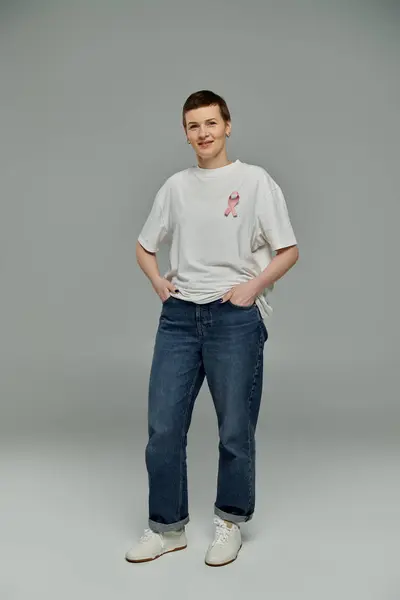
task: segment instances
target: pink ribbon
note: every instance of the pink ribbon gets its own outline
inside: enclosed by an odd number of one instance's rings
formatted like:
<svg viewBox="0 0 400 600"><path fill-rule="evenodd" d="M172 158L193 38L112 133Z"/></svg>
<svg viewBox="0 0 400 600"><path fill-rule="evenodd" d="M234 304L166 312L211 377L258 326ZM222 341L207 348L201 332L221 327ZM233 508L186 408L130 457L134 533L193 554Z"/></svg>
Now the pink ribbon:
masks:
<svg viewBox="0 0 400 600"><path fill-rule="evenodd" d="M237 217L237 213L235 209L235 206L239 203L239 199L240 197L238 192L232 192L228 200L228 208L227 208L224 213L226 217L227 216L231 213L232 213L233 217Z"/></svg>

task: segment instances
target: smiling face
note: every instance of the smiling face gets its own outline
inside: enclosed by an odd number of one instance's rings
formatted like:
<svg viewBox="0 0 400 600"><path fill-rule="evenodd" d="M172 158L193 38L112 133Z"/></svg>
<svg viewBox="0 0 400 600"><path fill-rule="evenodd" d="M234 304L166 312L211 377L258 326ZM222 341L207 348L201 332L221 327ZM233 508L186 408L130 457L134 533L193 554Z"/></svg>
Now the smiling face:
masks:
<svg viewBox="0 0 400 600"><path fill-rule="evenodd" d="M216 157L222 156L226 156L226 136L230 134L231 126L230 122L225 122L222 116L218 105L212 105L191 110L185 114L186 134L188 139L196 153L199 163L209 163L214 161Z"/></svg>

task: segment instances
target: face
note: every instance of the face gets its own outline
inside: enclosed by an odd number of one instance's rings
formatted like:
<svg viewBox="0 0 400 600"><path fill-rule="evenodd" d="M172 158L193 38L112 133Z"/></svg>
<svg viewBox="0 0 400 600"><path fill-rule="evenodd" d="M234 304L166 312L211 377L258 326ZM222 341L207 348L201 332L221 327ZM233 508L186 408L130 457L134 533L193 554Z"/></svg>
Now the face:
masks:
<svg viewBox="0 0 400 600"><path fill-rule="evenodd" d="M196 153L201 160L208 160L226 151L226 135L230 133L231 125L223 120L218 104L215 106L209 106L191 110L187 112L185 116L186 122L186 135Z"/></svg>

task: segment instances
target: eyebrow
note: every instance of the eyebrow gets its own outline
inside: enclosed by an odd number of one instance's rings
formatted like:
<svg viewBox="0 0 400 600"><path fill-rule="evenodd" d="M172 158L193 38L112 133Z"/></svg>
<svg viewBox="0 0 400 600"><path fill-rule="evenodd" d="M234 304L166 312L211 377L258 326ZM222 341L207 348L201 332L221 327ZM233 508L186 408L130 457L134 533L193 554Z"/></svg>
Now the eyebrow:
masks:
<svg viewBox="0 0 400 600"><path fill-rule="evenodd" d="M206 123L207 121L218 120L215 117L211 117L213 118L206 119ZM189 125L194 124L199 124L196 122L191 121L187 124Z"/></svg>

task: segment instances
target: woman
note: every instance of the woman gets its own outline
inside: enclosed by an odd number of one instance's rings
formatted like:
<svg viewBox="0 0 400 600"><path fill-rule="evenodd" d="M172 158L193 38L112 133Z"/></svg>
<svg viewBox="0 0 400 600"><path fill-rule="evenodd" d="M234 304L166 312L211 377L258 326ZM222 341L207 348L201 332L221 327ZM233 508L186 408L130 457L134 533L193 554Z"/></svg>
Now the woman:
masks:
<svg viewBox="0 0 400 600"><path fill-rule="evenodd" d="M183 125L187 140L196 153L197 165L172 175L159 190L137 242L137 261L163 303L157 332L149 385L148 414L149 438L146 450L146 463L149 479L149 526L136 546L126 553L128 562L142 562L155 559L164 553L187 548L185 525L189 522L186 452L187 438L194 402L206 377L217 414L220 441L217 492L214 510L215 536L206 553L205 562L211 566L222 566L235 560L241 547L240 524L253 518L255 503L255 433L262 391L264 345L268 337L265 321L273 311L266 298L276 282L296 263L298 256L297 244L281 189L263 168L227 158L226 140L231 134L231 117L224 99L210 91L204 90L190 95L183 107ZM164 277L159 274L156 255L162 240L170 241L170 270Z"/></svg>

